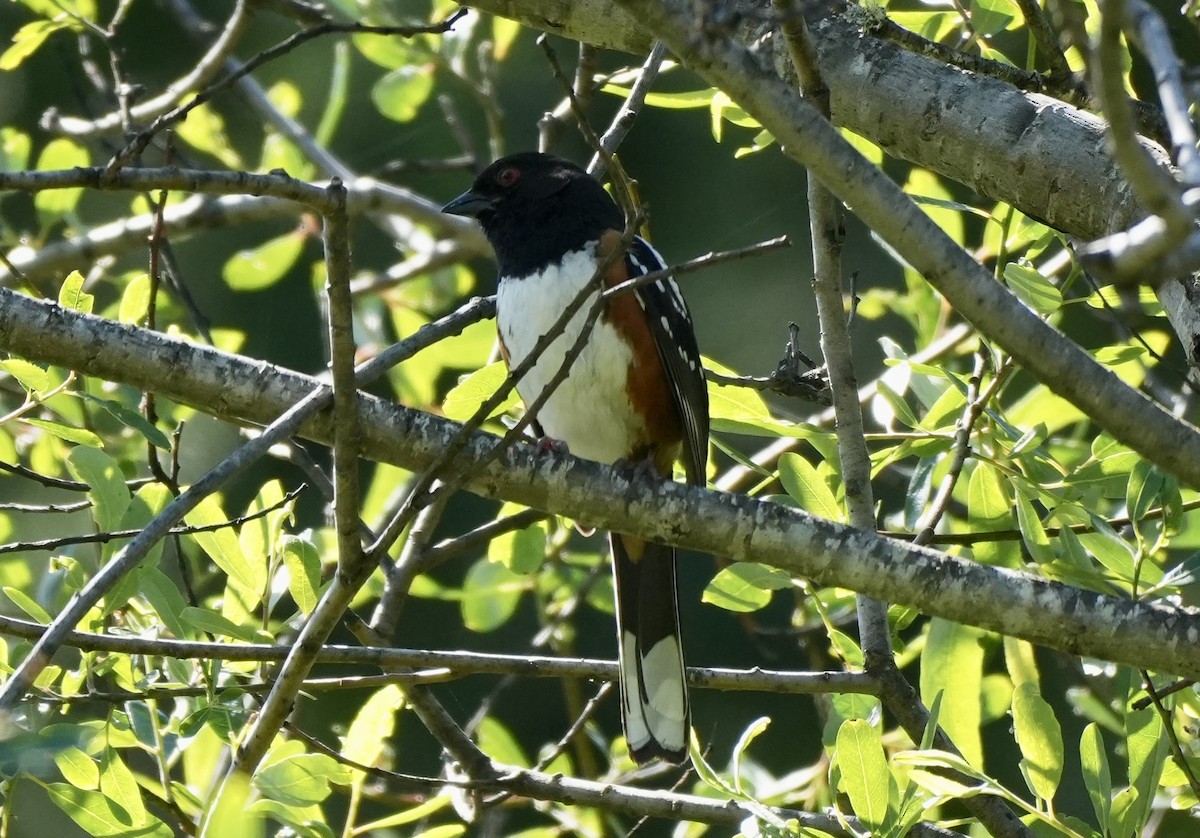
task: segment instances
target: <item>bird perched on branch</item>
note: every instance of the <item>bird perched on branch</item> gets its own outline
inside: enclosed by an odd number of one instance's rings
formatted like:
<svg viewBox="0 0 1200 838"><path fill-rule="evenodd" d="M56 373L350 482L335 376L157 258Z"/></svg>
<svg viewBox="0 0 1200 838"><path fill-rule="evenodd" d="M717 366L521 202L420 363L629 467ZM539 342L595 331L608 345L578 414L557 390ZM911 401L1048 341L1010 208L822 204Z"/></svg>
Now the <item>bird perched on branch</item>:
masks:
<svg viewBox="0 0 1200 838"><path fill-rule="evenodd" d="M526 406L532 404L556 375L584 327L588 309L602 289L665 268L660 255L640 237L623 235L625 216L599 182L573 163L532 151L500 158L481 173L471 188L445 206L443 212L477 218L493 247L498 263L497 317L502 354L511 368L519 366L589 282L595 290L516 386ZM681 460L689 483L705 484L709 422L707 389L691 318L674 280L667 278L607 299L568 375L536 411L535 430L549 440L565 443L574 455L603 463L646 464L662 477L671 478L674 461ZM609 534L616 596L623 726L632 757L640 763L656 757L680 763L687 754L688 704L678 618L674 548L618 533Z"/></svg>

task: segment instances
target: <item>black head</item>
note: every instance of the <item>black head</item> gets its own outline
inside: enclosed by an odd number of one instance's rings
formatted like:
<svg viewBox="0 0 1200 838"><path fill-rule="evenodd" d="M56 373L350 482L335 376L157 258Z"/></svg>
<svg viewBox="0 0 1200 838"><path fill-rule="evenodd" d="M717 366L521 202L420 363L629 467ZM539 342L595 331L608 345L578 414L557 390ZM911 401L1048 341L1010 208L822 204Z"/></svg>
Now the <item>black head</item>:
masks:
<svg viewBox="0 0 1200 838"><path fill-rule="evenodd" d="M557 157L536 152L524 152L498 159L479 175L470 189L443 207L443 212L477 218L496 252L501 276L523 276L559 261L565 253L579 249L589 242L598 240L604 231L624 228L624 215L598 181L574 164Z"/></svg>

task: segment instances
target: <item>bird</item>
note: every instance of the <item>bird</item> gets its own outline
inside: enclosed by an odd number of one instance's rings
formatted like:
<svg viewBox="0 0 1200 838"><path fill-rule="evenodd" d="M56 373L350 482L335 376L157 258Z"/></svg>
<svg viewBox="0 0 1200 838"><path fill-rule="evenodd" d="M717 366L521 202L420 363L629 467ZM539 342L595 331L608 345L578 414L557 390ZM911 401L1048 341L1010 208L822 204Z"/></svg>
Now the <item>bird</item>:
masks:
<svg viewBox="0 0 1200 838"><path fill-rule="evenodd" d="M682 463L688 484L705 485L709 426L707 389L692 318L674 279L663 278L606 300L587 340L565 378L536 412L533 431L584 459L647 470L670 481L676 459ZM471 188L444 206L443 212L477 219L493 248L498 266L497 319L501 355L512 369L521 363L601 268L604 287L666 268L662 257L641 236L625 237L625 215L598 180L568 160L540 152L519 152L494 161L477 176ZM675 548L621 533L609 533L617 616L619 676L623 728L630 755L638 765L658 759L679 765L688 756L689 708L679 622ZM566 352L576 343L599 287L515 386L524 404L531 405L562 365Z"/></svg>

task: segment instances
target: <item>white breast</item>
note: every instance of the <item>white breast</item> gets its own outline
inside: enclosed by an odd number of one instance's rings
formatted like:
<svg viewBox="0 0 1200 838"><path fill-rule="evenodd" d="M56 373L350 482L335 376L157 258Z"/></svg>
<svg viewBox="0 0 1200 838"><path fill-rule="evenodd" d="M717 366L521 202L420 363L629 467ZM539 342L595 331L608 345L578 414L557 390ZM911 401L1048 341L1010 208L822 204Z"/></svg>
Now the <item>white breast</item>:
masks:
<svg viewBox="0 0 1200 838"><path fill-rule="evenodd" d="M642 421L631 409L626 387L632 353L610 324L597 319L585 349L573 364L568 375L537 413L538 420L547 436L565 442L573 455L609 464L630 455L630 441L645 437ZM521 363L597 270L595 242L580 252L566 255L562 263L521 278L501 278L497 298L498 326L513 368ZM517 384L518 393L528 406L542 391L564 362L564 355L578 338L587 314L597 295L593 293L571 320L565 331L543 352L531 370Z"/></svg>

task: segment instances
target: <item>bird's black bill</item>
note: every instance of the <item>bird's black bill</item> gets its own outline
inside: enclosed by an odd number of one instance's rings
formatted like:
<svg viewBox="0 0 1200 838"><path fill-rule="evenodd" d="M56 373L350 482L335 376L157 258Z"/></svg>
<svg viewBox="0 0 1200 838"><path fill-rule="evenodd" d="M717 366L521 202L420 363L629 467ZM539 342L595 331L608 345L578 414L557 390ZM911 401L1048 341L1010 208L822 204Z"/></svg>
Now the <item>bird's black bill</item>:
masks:
<svg viewBox="0 0 1200 838"><path fill-rule="evenodd" d="M472 190L468 190L442 207L444 213L474 218L484 211L491 208L493 202L488 198L479 195Z"/></svg>

